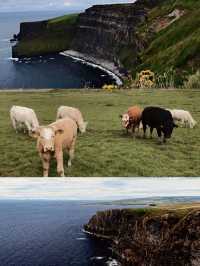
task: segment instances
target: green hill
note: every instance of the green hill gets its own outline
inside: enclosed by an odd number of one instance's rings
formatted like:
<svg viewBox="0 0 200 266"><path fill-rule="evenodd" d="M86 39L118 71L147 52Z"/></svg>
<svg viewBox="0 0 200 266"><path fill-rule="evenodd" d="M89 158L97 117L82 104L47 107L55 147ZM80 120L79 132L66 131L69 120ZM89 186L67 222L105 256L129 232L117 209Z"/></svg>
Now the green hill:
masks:
<svg viewBox="0 0 200 266"><path fill-rule="evenodd" d="M146 24L141 25L139 34L141 34L141 38L147 37L151 39L149 45L141 52L140 57L141 61L137 68L138 71L146 68L150 68L156 72L163 72L171 68L177 69L177 71L181 76L196 71L200 66L200 1L196 0L180 0L174 1L170 0L165 3L153 9L149 14L148 19ZM176 9L184 12L182 16L171 24L170 25L154 34L152 38L149 37L151 26L157 24L161 23L162 19L166 17ZM133 72L136 70L132 68Z"/></svg>

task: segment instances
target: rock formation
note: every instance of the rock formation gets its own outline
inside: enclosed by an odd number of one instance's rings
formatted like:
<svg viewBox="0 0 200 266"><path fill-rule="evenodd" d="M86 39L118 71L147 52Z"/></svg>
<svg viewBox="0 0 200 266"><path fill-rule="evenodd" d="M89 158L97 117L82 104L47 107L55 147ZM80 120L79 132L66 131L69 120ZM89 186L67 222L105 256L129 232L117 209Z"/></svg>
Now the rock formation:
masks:
<svg viewBox="0 0 200 266"><path fill-rule="evenodd" d="M184 209L176 210L156 209L146 209L132 210L128 209L118 210L111 210L103 212L99 212L94 216L91 219L87 225L85 225L85 230L97 238L105 238L110 240L113 250L120 260L123 266L162 266L195 266L200 265L200 209Z"/></svg>

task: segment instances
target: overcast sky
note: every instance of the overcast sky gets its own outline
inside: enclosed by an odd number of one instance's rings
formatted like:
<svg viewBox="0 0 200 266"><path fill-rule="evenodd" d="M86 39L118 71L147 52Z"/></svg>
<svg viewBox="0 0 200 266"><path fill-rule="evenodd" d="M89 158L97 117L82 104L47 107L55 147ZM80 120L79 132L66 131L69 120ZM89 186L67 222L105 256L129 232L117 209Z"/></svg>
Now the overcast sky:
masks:
<svg viewBox="0 0 200 266"><path fill-rule="evenodd" d="M28 10L26 11L41 10L64 10L62 9L69 10L80 10L86 8L95 4L102 4L117 3L121 3L134 2L134 0L0 0L0 11L23 11Z"/></svg>
<svg viewBox="0 0 200 266"><path fill-rule="evenodd" d="M132 178L128 179L124 178L0 178L0 200L11 199L35 199L58 200L106 200L137 199L153 197L173 197L200 196L200 179L196 178L140 178Z"/></svg>

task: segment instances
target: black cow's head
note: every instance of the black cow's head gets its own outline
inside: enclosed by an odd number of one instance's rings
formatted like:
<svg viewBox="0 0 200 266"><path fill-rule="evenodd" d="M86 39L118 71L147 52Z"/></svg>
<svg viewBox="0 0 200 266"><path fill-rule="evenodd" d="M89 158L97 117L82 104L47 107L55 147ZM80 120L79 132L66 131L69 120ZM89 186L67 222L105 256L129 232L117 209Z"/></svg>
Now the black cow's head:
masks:
<svg viewBox="0 0 200 266"><path fill-rule="evenodd" d="M176 127L176 128L178 127L173 121L169 120L167 121L165 121L167 122L163 125L162 130L164 134L165 139L166 138L170 138L172 134L174 128Z"/></svg>

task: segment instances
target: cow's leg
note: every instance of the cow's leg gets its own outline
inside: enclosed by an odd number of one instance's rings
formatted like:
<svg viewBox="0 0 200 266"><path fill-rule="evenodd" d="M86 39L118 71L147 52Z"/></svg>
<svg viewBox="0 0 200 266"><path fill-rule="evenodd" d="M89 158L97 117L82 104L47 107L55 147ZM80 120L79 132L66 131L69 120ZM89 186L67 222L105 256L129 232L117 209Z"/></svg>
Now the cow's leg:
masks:
<svg viewBox="0 0 200 266"><path fill-rule="evenodd" d="M16 134L18 132L17 127L17 123L15 119L13 117L12 119L12 123L14 130L15 128Z"/></svg>
<svg viewBox="0 0 200 266"><path fill-rule="evenodd" d="M56 150L55 155L57 163L57 170L58 176L64 177L64 173L63 158L63 153L62 149L57 151Z"/></svg>
<svg viewBox="0 0 200 266"><path fill-rule="evenodd" d="M151 140L153 137L152 133L153 135L153 127L151 127L150 130L150 136Z"/></svg>
<svg viewBox="0 0 200 266"><path fill-rule="evenodd" d="M72 163L73 158L74 160L75 146L76 142L76 138L74 138L72 142L71 146L69 150L69 154L68 167L71 167Z"/></svg>
<svg viewBox="0 0 200 266"><path fill-rule="evenodd" d="M136 126L134 125L132 125L132 135L134 138L135 134L135 130Z"/></svg>
<svg viewBox="0 0 200 266"><path fill-rule="evenodd" d="M25 123L26 129L27 127L28 132L31 132L31 127L30 123L26 121Z"/></svg>
<svg viewBox="0 0 200 266"><path fill-rule="evenodd" d="M45 158L47 157L44 158L41 154L40 156L42 160L43 168L43 177L48 177L50 164L50 158Z"/></svg>
<svg viewBox="0 0 200 266"><path fill-rule="evenodd" d="M146 138L146 133L147 125L143 123L143 138Z"/></svg>
<svg viewBox="0 0 200 266"><path fill-rule="evenodd" d="M157 128L156 128L158 136L159 143L162 143L162 132L160 127L159 127Z"/></svg>

